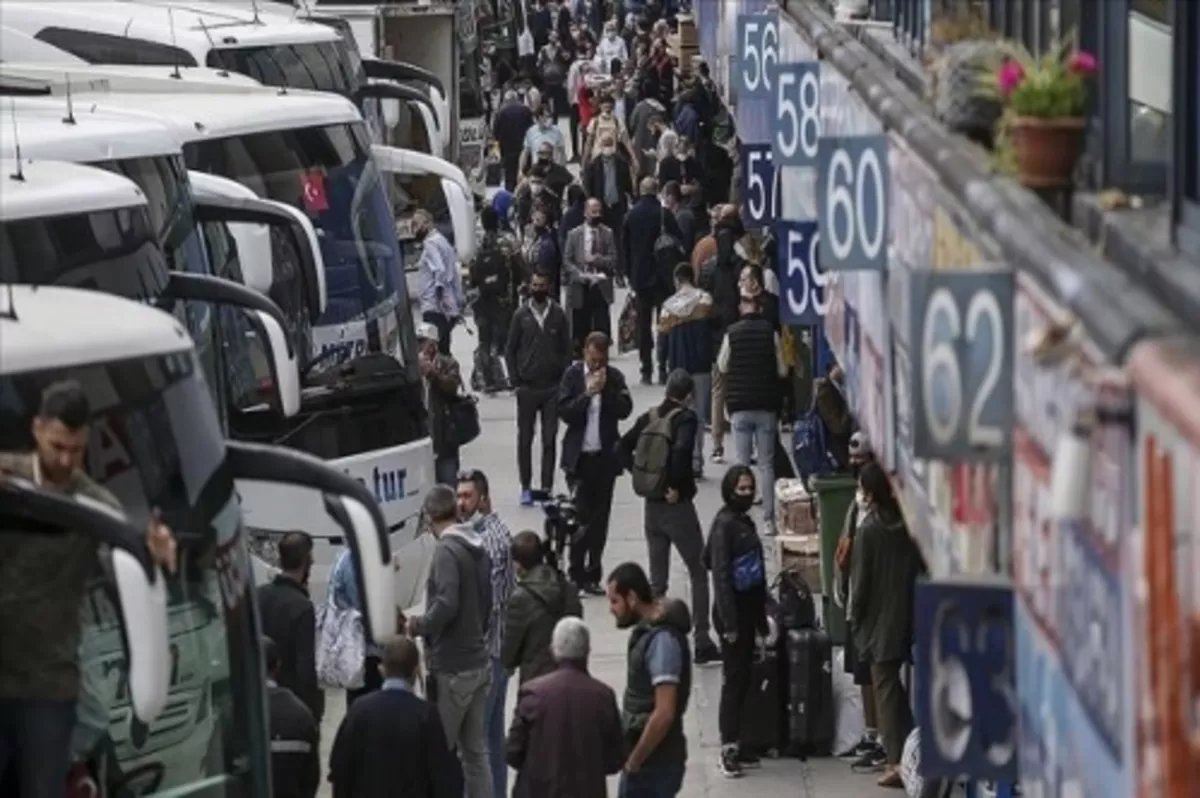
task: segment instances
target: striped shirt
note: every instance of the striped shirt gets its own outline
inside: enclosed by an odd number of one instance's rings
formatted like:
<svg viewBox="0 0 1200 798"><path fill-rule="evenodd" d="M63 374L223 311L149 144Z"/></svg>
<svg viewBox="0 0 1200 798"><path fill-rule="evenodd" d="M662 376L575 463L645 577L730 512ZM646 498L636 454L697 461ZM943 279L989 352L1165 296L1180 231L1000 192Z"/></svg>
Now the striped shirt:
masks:
<svg viewBox="0 0 1200 798"><path fill-rule="evenodd" d="M487 644L492 658L497 659L501 656L507 604L515 586L515 576L512 563L511 550L512 539L511 532L495 512L494 512L480 518L475 525L475 529L480 535L491 562L492 605Z"/></svg>

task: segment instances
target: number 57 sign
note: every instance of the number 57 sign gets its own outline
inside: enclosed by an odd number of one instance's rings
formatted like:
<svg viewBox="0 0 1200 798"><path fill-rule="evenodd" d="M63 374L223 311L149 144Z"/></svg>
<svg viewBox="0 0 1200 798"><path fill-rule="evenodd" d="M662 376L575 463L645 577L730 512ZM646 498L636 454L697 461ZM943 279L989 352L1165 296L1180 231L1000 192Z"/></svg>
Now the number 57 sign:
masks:
<svg viewBox="0 0 1200 798"><path fill-rule="evenodd" d="M1012 272L917 272L910 275L909 298L912 328L910 332L913 454L918 458L941 460L986 460L1004 457L1010 450L1013 421L1013 312L1014 286Z"/></svg>

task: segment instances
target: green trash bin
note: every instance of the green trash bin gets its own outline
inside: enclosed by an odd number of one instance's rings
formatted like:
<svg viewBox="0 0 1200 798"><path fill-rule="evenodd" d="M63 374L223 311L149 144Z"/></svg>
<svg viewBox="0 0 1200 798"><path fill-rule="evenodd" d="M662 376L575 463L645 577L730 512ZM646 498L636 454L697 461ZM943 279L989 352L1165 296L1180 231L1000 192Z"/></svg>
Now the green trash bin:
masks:
<svg viewBox="0 0 1200 798"><path fill-rule="evenodd" d="M857 492L857 480L851 475L814 476L810 481L810 487L817 500L820 543L820 564L823 613L826 628L834 645L844 645L847 633L844 610L832 601L834 589L834 557L845 519Z"/></svg>

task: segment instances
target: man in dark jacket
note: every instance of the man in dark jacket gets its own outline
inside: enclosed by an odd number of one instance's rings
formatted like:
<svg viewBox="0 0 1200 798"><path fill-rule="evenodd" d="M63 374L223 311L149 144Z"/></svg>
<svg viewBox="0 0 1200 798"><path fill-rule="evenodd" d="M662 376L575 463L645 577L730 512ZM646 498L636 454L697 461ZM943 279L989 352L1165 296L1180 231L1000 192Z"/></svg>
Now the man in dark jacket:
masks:
<svg viewBox="0 0 1200 798"><path fill-rule="evenodd" d="M582 617L582 608L576 588L567 582L560 571L545 562L545 546L536 532L527 530L516 534L512 544L512 555L517 573L517 585L510 599L506 613L506 625L501 661L507 671L519 670L520 685L552 671L555 666L550 649L552 631L559 620L567 616Z"/></svg>
<svg viewBox="0 0 1200 798"><path fill-rule="evenodd" d="M398 637L384 644L381 655L384 680L382 689L360 699L348 709L334 741L329 761L329 779L333 787L333 798L391 798L397 794L397 785L403 785L403 794L415 798L463 798L463 776L461 766L447 744L447 737L436 707L413 693L420 668L420 654L417 645L408 637Z"/></svg>
<svg viewBox="0 0 1200 798"><path fill-rule="evenodd" d="M492 606L491 564L480 535L471 523L459 524L455 491L444 485L436 485L427 492L422 508L437 540L428 579L424 614L407 620L407 631L411 636L423 635L429 652L431 680L430 694L434 697L450 749L458 749L463 765L467 798L492 798L493 788L485 726L487 701L491 680L491 665L487 642Z"/></svg>
<svg viewBox="0 0 1200 798"><path fill-rule="evenodd" d="M606 776L619 772L625 761L625 746L621 720L613 690L588 673L587 664L590 651L590 635L587 626L579 618L564 618L554 627L551 648L558 669L521 687L507 741L508 762L518 773L513 798L607 798Z"/></svg>
<svg viewBox="0 0 1200 798"><path fill-rule="evenodd" d="M615 480L620 469L615 449L620 437L617 425L633 412L633 400L620 370L608 365L610 339L602 333L594 332L585 341L583 362L572 364L562 376L559 398L559 414L568 427L563 437L561 463L569 481L576 489L576 500L580 521L584 529L583 540L570 548L570 578L584 591L596 596L604 593L599 583L603 572L601 560L606 542Z"/></svg>
<svg viewBox="0 0 1200 798"><path fill-rule="evenodd" d="M641 180L639 199L626 217L624 241L631 287L636 295L639 351L641 362L641 376L643 384L650 384L653 371L655 340L653 333L653 321L663 302L671 293L672 273L675 266L684 256L672 257L670 264L662 263L656 244L662 235L671 235L678 243L680 232L674 217L666 211L657 196L657 183L652 177ZM660 382L666 378L665 340L658 353Z"/></svg>
<svg viewBox="0 0 1200 798"><path fill-rule="evenodd" d="M626 156L617 151L615 136L606 132L601 135L597 149L583 169L581 181L587 195L601 200L603 212L602 220L605 225L612 229L617 237L618 259L618 273L627 276L629 267L626 261L622 237L624 228L623 224L628 206L628 198L634 191L632 170Z"/></svg>
<svg viewBox="0 0 1200 798"><path fill-rule="evenodd" d="M715 341L722 341L727 327L738 319L739 295L738 283L744 259L739 253L738 242L746 235L736 205L723 205L715 222L712 235L716 250L715 262L711 269L702 266L697 284L712 295L716 317L714 328ZM714 366L711 408L711 429L713 438L712 459L714 463L724 463L724 441L728 428L725 400L725 375Z"/></svg>
<svg viewBox="0 0 1200 798"><path fill-rule="evenodd" d="M266 664L273 798L314 798L319 787L320 779L319 722L293 691L279 683L282 667L279 648L270 637L262 637L262 642Z"/></svg>
<svg viewBox="0 0 1200 798"><path fill-rule="evenodd" d="M533 112L526 104L522 102L515 91L510 90L505 93L504 102L494 116L492 127L493 136L498 142L504 174L505 187L511 192L517 188L520 157L524 147L526 134L535 121Z"/></svg>
<svg viewBox="0 0 1200 798"><path fill-rule="evenodd" d="M666 463L662 464L662 496L646 495L644 516L651 584L656 596L667 595L671 546L676 548L688 569L694 619L695 663L702 664L718 660L721 654L709 635L709 595L708 574L703 562L704 539L694 501L697 491L693 467L693 458L699 421L691 407L694 383L687 371L675 370L668 376L663 403L640 416L622 439L621 447L627 463L634 465L634 453L642 434L653 420L666 418L669 427L670 450Z"/></svg>
<svg viewBox="0 0 1200 798"><path fill-rule="evenodd" d="M691 206L684 204L682 191L679 184L674 181L669 181L664 184L662 191L662 201L665 208L675 219L680 235L680 241L684 252L690 254L694 249L697 240L698 226L696 213Z"/></svg>
<svg viewBox="0 0 1200 798"><path fill-rule="evenodd" d="M729 412L734 439L736 463L749 466L755 451L760 474L759 485L763 503L763 534L774 535L774 462L778 432L778 417L782 381L789 373L782 354L780 336L763 314L755 298L745 297L741 305L741 319L729 327L717 357L717 368L725 377L725 404Z"/></svg>
<svg viewBox="0 0 1200 798"><path fill-rule="evenodd" d="M416 332L419 365L424 382L426 405L429 412L431 437L435 458L435 476L440 484L449 485L456 484L459 464L459 445L448 422L449 404L457 395L462 385L461 368L453 356L439 352L440 333L434 324L427 322L416 324Z"/></svg>
<svg viewBox="0 0 1200 798"><path fill-rule="evenodd" d="M315 661L315 611L307 589L309 575L313 562L313 542L309 535L301 531L292 531L283 535L278 544L280 572L270 583L257 588L257 599L263 634L272 640L278 654L279 668L274 680L302 700L319 724L324 710L324 693L317 681Z"/></svg>
<svg viewBox="0 0 1200 798"><path fill-rule="evenodd" d="M545 273L534 273L530 283L530 301L515 312L506 348L506 360L517 403L517 457L521 488L520 502L524 506L532 506L532 449L535 421L540 415L542 452L541 469L541 488L547 491L552 490L554 479L555 450L558 428L558 403L560 382L571 358L571 332L565 312L550 295L551 281Z"/></svg>
<svg viewBox="0 0 1200 798"><path fill-rule="evenodd" d="M697 478L702 478L704 457L704 424L711 423L711 376L715 350L712 333L714 321L712 299L709 294L695 286L690 263L680 263L675 270L676 291L664 304L659 316L658 334L666 336L668 368L672 370L680 369L691 375L694 385L692 405L699 419L693 457L693 470Z"/></svg>
<svg viewBox="0 0 1200 798"><path fill-rule="evenodd" d="M499 366L498 357L504 352L512 310L512 284L515 279L515 266L516 254L508 239L500 235L498 214L490 207L484 207L480 214L484 234L476 257L470 268L470 283L479 295L474 307L474 314L479 334L475 368L480 374L480 383L487 394L504 389L504 376Z"/></svg>
<svg viewBox="0 0 1200 798"><path fill-rule="evenodd" d="M562 266L562 253L553 223L551 212L548 205L539 203L534 206L532 217L532 227L528 249L528 265L533 273L540 272L550 277L550 295L558 302L561 298L561 291L563 283Z"/></svg>
<svg viewBox="0 0 1200 798"><path fill-rule="evenodd" d="M687 638L692 624L687 606L678 600L654 598L646 573L637 563L627 562L613 570L607 580L607 594L610 608L619 629L631 629L628 646L626 685L622 701L622 724L630 751L626 760L619 790L621 795L673 798L681 788L687 760L687 741L683 729L692 680L692 662Z"/></svg>

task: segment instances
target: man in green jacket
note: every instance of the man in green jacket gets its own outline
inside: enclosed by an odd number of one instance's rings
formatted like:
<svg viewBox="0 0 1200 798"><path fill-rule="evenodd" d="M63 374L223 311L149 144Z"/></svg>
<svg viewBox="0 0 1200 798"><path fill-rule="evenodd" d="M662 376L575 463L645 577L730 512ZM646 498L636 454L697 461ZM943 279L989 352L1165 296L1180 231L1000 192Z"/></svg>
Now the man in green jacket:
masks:
<svg viewBox="0 0 1200 798"><path fill-rule="evenodd" d="M508 602L500 664L510 673L519 669L519 685L555 670L555 663L550 648L553 631L558 621L565 616L582 617L582 607L575 586L567 582L562 573L545 562L544 545L536 532L526 530L517 534L513 540L512 553L517 572L517 584Z"/></svg>

